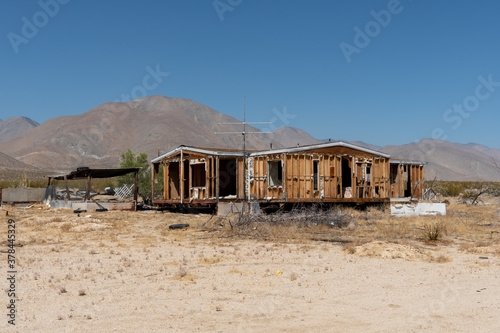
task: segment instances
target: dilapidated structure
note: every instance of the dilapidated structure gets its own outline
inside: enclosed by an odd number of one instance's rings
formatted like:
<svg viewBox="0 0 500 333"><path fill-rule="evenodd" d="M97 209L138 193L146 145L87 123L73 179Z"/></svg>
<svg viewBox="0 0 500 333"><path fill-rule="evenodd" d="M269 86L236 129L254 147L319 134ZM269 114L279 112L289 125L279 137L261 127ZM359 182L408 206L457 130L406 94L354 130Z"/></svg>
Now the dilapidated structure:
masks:
<svg viewBox="0 0 500 333"><path fill-rule="evenodd" d="M344 142L330 142L322 144L264 151L246 151L218 148L207 148L182 146L152 160L153 168L152 182L157 183L160 168L162 168L164 181L162 197L154 199L154 204L161 206L177 205L206 206L216 207L220 202L258 202L260 206L271 205L278 206L299 203L350 203L359 204L388 202L391 197L421 196L423 185L423 162L391 161L389 155L381 152Z"/></svg>
<svg viewBox="0 0 500 333"><path fill-rule="evenodd" d="M57 208L71 208L77 210L94 210L98 209L103 210L137 210L138 194L138 175L140 168L95 169L86 167L82 167L68 174L49 177L45 196L45 200L50 207ZM109 200L104 199L94 200L91 190L91 183L92 179L97 179L117 177L126 175L132 173L134 174L133 195L133 200L117 200L113 199ZM68 184L69 180L86 180L86 189L83 193L83 198L77 197L72 199ZM65 189L62 198L58 198L55 181L64 181Z"/></svg>

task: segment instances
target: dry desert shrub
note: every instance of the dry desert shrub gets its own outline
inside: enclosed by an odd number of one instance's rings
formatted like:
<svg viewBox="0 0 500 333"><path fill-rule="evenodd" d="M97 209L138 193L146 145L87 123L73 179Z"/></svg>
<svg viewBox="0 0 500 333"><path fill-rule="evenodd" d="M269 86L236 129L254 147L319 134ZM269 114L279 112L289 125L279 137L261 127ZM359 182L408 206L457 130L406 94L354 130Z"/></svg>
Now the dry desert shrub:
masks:
<svg viewBox="0 0 500 333"><path fill-rule="evenodd" d="M429 262L438 263L444 263L451 262L452 260L452 259L444 255L440 255L435 257L434 256L430 256L428 259Z"/></svg>
<svg viewBox="0 0 500 333"><path fill-rule="evenodd" d="M223 237L239 237L266 240L280 239L293 240L304 240L314 238L313 234L318 234L329 232L333 229L337 229L347 227L353 220L353 216L340 210L322 210L317 207L296 209L289 212L280 211L272 214L259 214L261 215L242 213L224 217L212 218L201 227L206 231L223 232Z"/></svg>
<svg viewBox="0 0 500 333"><path fill-rule="evenodd" d="M219 263L221 260L218 258L207 258L203 257L197 262L200 264L210 264Z"/></svg>
<svg viewBox="0 0 500 333"><path fill-rule="evenodd" d="M424 240L434 242L440 240L445 232L444 230L444 226L440 223L434 223L432 224L428 224L424 225L423 236Z"/></svg>

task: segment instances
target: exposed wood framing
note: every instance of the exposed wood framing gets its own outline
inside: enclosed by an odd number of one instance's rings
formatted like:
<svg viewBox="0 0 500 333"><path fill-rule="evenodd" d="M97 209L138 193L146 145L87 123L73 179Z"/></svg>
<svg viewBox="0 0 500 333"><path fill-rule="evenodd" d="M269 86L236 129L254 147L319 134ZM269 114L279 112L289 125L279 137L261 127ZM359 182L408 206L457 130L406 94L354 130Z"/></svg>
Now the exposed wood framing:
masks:
<svg viewBox="0 0 500 333"><path fill-rule="evenodd" d="M322 144L317 150L313 147L303 150L282 150L274 152L253 153L246 159L234 152L213 152L200 149L180 148L164 158L160 158L154 163L163 164L164 178L163 201L175 203L200 202L217 202L221 200L242 200L246 199L267 202L359 202L387 201L390 197L399 197L408 194L408 188L413 190L414 197L420 196L423 188L423 165L417 163L409 164L391 164L387 155L364 150L358 150L349 145L328 147ZM226 169L235 167L235 171ZM228 180L232 186L227 187ZM157 176L157 171L152 175Z"/></svg>

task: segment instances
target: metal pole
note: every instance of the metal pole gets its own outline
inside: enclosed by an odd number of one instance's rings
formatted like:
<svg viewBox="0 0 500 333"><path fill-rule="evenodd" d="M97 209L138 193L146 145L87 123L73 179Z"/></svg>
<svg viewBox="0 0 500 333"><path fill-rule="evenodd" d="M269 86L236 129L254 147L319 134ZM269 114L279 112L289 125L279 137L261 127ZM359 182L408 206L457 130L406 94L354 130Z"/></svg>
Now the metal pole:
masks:
<svg viewBox="0 0 500 333"><path fill-rule="evenodd" d="M246 189L246 182L247 178L246 169L246 121L246 96L244 96L244 108L243 129L243 178L244 182L243 187L244 197L242 211L243 213L245 210L245 206L247 202Z"/></svg>

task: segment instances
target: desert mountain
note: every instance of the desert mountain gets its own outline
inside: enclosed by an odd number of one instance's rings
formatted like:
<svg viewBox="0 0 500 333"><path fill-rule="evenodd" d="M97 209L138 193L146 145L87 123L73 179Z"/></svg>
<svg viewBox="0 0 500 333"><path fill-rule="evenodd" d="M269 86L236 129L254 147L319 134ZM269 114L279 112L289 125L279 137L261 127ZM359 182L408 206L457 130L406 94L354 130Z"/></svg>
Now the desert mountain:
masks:
<svg viewBox="0 0 500 333"><path fill-rule="evenodd" d="M0 152L0 168L19 169L35 169L35 168L24 163L20 161L5 154Z"/></svg>
<svg viewBox="0 0 500 333"><path fill-rule="evenodd" d="M80 115L57 117L35 127L36 123L21 136L0 144L0 151L8 155L0 154L0 168L15 168L24 169L29 167L22 163L54 171L73 170L79 166L102 167L117 167L121 153L130 148L135 152L146 152L150 159L156 157L159 151L164 153L181 145L193 145L197 146L242 148L243 144L242 136L235 134L215 134L219 132L241 132L242 125L224 125L220 123L239 123L236 119L218 112L211 108L187 99L151 96L124 103L106 103ZM474 181L481 180L500 181L500 149L494 149L478 144L456 144L439 140L424 139L419 142L405 145L380 147L356 140L351 143L390 154L393 159L417 160L428 162L425 169L427 179ZM276 148L325 142L314 138L304 131L296 128L282 127L269 134L253 134L247 136L247 149L269 149L270 142ZM3 123L17 119L29 124L29 118L16 117L0 122L0 128L6 128ZM256 132L260 130L249 126L247 131Z"/></svg>
<svg viewBox="0 0 500 333"><path fill-rule="evenodd" d="M17 160L5 154L0 152L0 180L4 181L13 181L22 179L27 176L30 180L41 179L45 178L49 173L48 171L41 170L28 165Z"/></svg>
<svg viewBox="0 0 500 333"><path fill-rule="evenodd" d="M216 132L235 132L243 130L241 125L223 125L219 123L234 123L239 121L232 117L222 114L211 108L187 99L151 96L124 103L106 103L80 115L58 117L47 121L20 137L0 145L0 151L16 158L25 163L46 169L51 168L59 170L72 170L79 166L110 167L118 167L120 154L129 148L136 152L146 152L149 158L157 157L158 150L163 153L182 145L192 145L210 147L233 147L242 148L243 142L241 135L229 134L216 135ZM270 138L266 135L257 135L247 135L247 148L268 148ZM258 129L249 127L248 131L259 131ZM278 143L273 143L277 148L282 146Z"/></svg>
<svg viewBox="0 0 500 333"><path fill-rule="evenodd" d="M269 136L273 142L278 142L284 147L293 147L299 145L301 146L321 143L322 141L316 139L306 132L300 129L292 127L280 127L272 132Z"/></svg>
<svg viewBox="0 0 500 333"><path fill-rule="evenodd" d="M398 146L386 146L380 150L390 154L392 159L405 159L425 161L429 163L425 168L425 178L428 179L449 180L468 181L500 181L500 168L496 165L500 165L500 161L495 161L493 157L471 145L456 144L441 140L424 139L416 143Z"/></svg>
<svg viewBox="0 0 500 333"><path fill-rule="evenodd" d="M500 161L500 149L489 148L489 147L482 145L474 143L470 143L466 144L460 144L460 146L462 146L466 148L471 148L475 150L483 153L494 158L495 159Z"/></svg>
<svg viewBox="0 0 500 333"><path fill-rule="evenodd" d="M28 118L24 117L12 117L14 118L9 118L5 120L0 120L0 143L9 141L13 139L21 136L28 132L39 125L38 123Z"/></svg>

